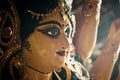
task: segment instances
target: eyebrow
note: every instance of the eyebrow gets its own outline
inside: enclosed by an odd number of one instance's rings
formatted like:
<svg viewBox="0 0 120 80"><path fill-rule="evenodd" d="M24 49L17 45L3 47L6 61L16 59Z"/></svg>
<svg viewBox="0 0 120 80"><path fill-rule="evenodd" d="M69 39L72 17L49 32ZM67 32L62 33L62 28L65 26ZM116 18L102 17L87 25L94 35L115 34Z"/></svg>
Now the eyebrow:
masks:
<svg viewBox="0 0 120 80"><path fill-rule="evenodd" d="M39 26L49 24L56 24L61 27L59 28L62 28L62 26L59 22L52 20L47 22L41 23L40 22Z"/></svg>

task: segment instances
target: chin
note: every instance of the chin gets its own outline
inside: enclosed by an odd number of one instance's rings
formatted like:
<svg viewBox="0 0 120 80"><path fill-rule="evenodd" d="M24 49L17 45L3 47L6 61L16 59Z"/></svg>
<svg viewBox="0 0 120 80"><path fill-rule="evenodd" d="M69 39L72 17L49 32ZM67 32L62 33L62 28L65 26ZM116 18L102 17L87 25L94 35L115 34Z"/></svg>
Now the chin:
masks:
<svg viewBox="0 0 120 80"><path fill-rule="evenodd" d="M66 58L67 57L63 57L59 56L61 57L57 57L56 62L55 60L54 64L56 67L61 67L65 64Z"/></svg>
<svg viewBox="0 0 120 80"><path fill-rule="evenodd" d="M56 65L57 69L58 68L62 67L65 63L65 61L61 62L58 62Z"/></svg>

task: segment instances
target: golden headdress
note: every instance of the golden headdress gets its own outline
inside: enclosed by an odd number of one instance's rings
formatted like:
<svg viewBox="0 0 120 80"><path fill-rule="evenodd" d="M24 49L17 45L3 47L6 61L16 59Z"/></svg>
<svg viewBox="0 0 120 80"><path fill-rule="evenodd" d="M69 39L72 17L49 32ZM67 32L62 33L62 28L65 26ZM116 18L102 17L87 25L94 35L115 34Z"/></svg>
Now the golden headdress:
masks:
<svg viewBox="0 0 120 80"><path fill-rule="evenodd" d="M0 72L2 71L7 62L13 54L14 53L18 51L19 51L20 47L21 47L20 45L21 43L19 34L19 30L20 24L17 10L16 10L15 6L11 0L8 0L8 2L6 1L1 1L0 4L0 8L3 8L1 9L0 10ZM8 5L5 5L6 4Z"/></svg>

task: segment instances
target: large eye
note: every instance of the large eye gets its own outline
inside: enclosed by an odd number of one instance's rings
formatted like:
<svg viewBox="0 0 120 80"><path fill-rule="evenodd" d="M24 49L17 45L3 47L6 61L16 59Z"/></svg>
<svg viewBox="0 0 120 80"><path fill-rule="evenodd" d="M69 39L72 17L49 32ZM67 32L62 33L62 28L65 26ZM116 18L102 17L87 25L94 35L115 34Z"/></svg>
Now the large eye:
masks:
<svg viewBox="0 0 120 80"><path fill-rule="evenodd" d="M60 31L59 28L53 27L51 28L41 29L37 29L37 31L41 32L52 38L56 38L60 35Z"/></svg>
<svg viewBox="0 0 120 80"><path fill-rule="evenodd" d="M48 34L51 35L57 35L58 34L58 30L56 29L50 29L52 30L48 31Z"/></svg>

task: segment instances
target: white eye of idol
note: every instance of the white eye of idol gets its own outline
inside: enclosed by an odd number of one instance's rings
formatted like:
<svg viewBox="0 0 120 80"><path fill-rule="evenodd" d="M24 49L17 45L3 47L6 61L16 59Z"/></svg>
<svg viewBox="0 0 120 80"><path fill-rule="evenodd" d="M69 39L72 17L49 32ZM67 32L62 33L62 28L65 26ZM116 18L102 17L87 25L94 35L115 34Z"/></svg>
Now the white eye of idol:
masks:
<svg viewBox="0 0 120 80"><path fill-rule="evenodd" d="M48 34L52 36L55 36L59 33L57 29L50 29L52 30L48 31Z"/></svg>

